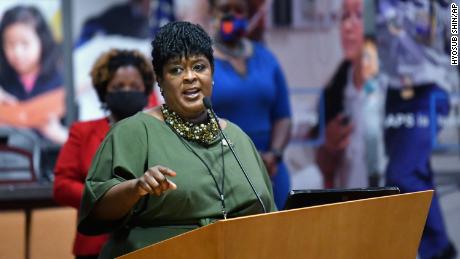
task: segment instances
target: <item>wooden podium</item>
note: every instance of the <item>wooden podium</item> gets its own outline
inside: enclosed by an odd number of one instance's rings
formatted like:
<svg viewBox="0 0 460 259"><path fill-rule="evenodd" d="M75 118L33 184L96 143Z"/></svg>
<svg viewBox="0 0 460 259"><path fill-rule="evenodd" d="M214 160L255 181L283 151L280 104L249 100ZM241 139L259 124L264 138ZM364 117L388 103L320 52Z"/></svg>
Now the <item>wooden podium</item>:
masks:
<svg viewBox="0 0 460 259"><path fill-rule="evenodd" d="M244 217L220 221L130 253L118 258L129 259L133 258L140 259L147 258L176 259L187 258L210 259L260 259L337 258L383 258L416 258L419 244L431 201L433 191L419 192L338 203L332 204Z"/></svg>

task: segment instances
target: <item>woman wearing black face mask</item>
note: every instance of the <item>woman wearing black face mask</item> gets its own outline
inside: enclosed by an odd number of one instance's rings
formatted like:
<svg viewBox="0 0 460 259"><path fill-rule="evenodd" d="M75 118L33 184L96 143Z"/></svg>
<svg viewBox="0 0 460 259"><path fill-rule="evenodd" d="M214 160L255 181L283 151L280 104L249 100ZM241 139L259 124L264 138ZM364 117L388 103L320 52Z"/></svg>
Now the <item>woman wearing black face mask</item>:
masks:
<svg viewBox="0 0 460 259"><path fill-rule="evenodd" d="M84 122L78 122L72 125L69 138L61 150L55 169L54 198L59 204L73 207L79 210L86 176L89 170L92 159L102 141L109 130L111 124L130 116L140 111L146 106L148 97L152 91L154 79L153 69L149 61L138 51L118 50L114 49L100 56L91 70L92 81L101 102L105 104L109 113L108 118ZM87 236L77 232L73 251L77 258L97 258L100 250L107 239L107 235L93 236Z"/></svg>
<svg viewBox="0 0 460 259"><path fill-rule="evenodd" d="M253 42L246 38L247 16L248 10L247 1L241 0L210 0L210 4L214 21L215 72L214 76L215 88L212 98L214 108L219 116L225 117L237 124L249 135L259 151L267 168L273 182L273 188L276 205L280 208L284 207L284 203L290 189L290 181L286 166L282 161L282 154L290 138L291 116L287 85L282 70L273 54L261 44Z"/></svg>
<svg viewBox="0 0 460 259"><path fill-rule="evenodd" d="M92 80L100 101L105 104L107 109L110 113L109 118L112 122L116 122L125 118L131 116L140 111L147 105L148 95L152 92L153 80L153 72L150 64L140 52L132 51L113 50L99 58L96 62L91 72Z"/></svg>

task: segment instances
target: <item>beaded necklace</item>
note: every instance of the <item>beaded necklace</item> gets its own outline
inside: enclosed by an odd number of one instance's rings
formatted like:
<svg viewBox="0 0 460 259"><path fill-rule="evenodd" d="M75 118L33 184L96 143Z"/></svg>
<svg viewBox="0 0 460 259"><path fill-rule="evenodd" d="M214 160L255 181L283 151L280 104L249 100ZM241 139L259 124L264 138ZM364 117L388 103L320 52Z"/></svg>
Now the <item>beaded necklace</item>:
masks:
<svg viewBox="0 0 460 259"><path fill-rule="evenodd" d="M167 104L162 104L161 109L164 119L164 120L179 138L186 148L192 152L203 164L212 178L216 187L218 193L218 197L221 203L222 209L222 215L225 220L227 217L227 212L224 193L225 173L224 146L223 142L221 142L222 174L221 186L219 186L217 178L212 172L211 168L186 140L196 142L200 144L209 145L220 139L220 135L217 122L213 117L208 114L206 122L200 123L187 122L174 112L169 110Z"/></svg>
<svg viewBox="0 0 460 259"><path fill-rule="evenodd" d="M182 118L175 112L170 110L166 104L163 104L161 107L162 115L163 113L164 120L171 128L174 131L180 136L187 140L196 142L203 145L210 145L219 138L219 132L217 122L212 116L208 116L208 118L205 122L199 123L195 123L187 121Z"/></svg>

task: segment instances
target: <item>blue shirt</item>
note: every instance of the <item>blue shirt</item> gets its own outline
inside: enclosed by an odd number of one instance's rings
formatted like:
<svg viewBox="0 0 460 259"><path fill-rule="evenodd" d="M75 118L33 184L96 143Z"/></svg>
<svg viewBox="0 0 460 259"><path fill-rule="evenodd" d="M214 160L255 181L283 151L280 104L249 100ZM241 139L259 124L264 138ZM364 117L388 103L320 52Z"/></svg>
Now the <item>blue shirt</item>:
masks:
<svg viewBox="0 0 460 259"><path fill-rule="evenodd" d="M240 75L232 66L229 62L221 59L215 59L214 86L212 99L214 108L218 116L224 118L228 119L239 126L252 140L259 151L266 151L270 149L271 133L275 121L291 116L287 85L284 75L275 57L270 51L260 44L253 42L253 54L246 60L247 67L247 71L246 75Z"/></svg>

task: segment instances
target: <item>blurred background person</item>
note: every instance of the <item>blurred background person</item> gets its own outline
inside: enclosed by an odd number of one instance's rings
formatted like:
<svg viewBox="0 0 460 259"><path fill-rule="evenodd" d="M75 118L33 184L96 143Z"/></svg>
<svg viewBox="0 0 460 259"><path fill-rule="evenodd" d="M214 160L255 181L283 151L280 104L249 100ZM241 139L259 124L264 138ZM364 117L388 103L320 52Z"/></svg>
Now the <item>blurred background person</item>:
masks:
<svg viewBox="0 0 460 259"><path fill-rule="evenodd" d="M364 82L363 91L367 94L367 99L363 107L363 116L365 119L365 135L364 133L366 156L366 166L369 178L369 186L384 186L384 174L386 158L384 153L383 132L384 110L385 94L384 83L380 73L380 69L376 39L372 36L366 36L364 42L362 53L362 71Z"/></svg>
<svg viewBox="0 0 460 259"><path fill-rule="evenodd" d="M175 12L175 17L177 20L188 21L195 24L198 24L204 28L208 33L213 34L215 30L208 21L212 18L212 13L209 11L211 2L208 0L174 0L173 4ZM266 23L266 15L269 10L272 0L267 1L263 0L247 0L248 10L248 17L249 17L246 36L250 39L259 42L264 42L264 38Z"/></svg>
<svg viewBox="0 0 460 259"><path fill-rule="evenodd" d="M0 104L4 113L0 123L15 127L31 127L43 137L55 143L62 144L67 138L67 131L62 125L60 121L65 109L64 98L63 78L58 68L59 62L59 51L52 34L44 18L37 8L33 6L24 6L20 5L7 10L3 15L0 25Z"/></svg>
<svg viewBox="0 0 460 259"><path fill-rule="evenodd" d="M203 98L212 96L213 64L212 40L200 26L185 22L173 22L162 27L152 43L152 58L157 81L165 100L165 104L145 111L117 123L107 135L96 155L86 181L80 213L79 228L83 233L96 234L111 232L111 236L99 258L112 258L161 241L222 219L243 216L276 210L272 193L270 180L262 161L250 138L236 125L227 120L215 118L203 104ZM248 176L259 195L253 192L228 146L235 145ZM231 142L224 141L220 132L218 122Z"/></svg>
<svg viewBox="0 0 460 259"><path fill-rule="evenodd" d="M245 37L246 32L248 9L247 2L242 0L214 0L210 2L212 17L212 26L214 30L215 68L213 102L217 114L234 122L239 126L249 135L259 151L272 179L275 199L278 208L282 209L290 189L290 180L287 168L283 161L283 152L290 139L291 121L291 114L287 83L281 68L275 56L265 47L259 43L254 42Z"/></svg>
<svg viewBox="0 0 460 259"><path fill-rule="evenodd" d="M452 80L452 76L457 76L454 66L450 66L449 54L445 47L450 39L449 1L405 1L383 0L379 2L377 30L378 34L379 53L382 63L382 71L387 79L388 86L385 108L386 117L385 126L385 148L388 159L386 171L386 185L399 187L402 192L412 192L435 189L430 159L433 148L433 143L442 126L438 123L439 117L448 116L450 108L448 91L458 87L458 81ZM440 207L437 193L434 194L418 253L422 259L429 258L456 258L456 250L448 237ZM394 123L397 117L404 118L401 123ZM436 115L430 118L430 114Z"/></svg>
<svg viewBox="0 0 460 259"><path fill-rule="evenodd" d="M76 97L78 105L78 114L79 120L91 120L103 117L104 114L95 92L91 84L91 80L88 75L88 69L94 62L96 57L109 48L130 49L137 49L145 55L149 55L150 49L149 42L154 36L159 27L171 21L175 20L175 3L171 0L149 0L101 1L98 2L100 12L92 12L89 11L93 4L91 1L85 0L75 2L75 5L87 15L78 16L76 31L80 31L75 40L76 46L73 53L74 69L74 83L76 86ZM159 93L153 91L149 98L149 107L155 106L162 101Z"/></svg>
<svg viewBox="0 0 460 259"><path fill-rule="evenodd" d="M375 49L372 49L371 40L366 48L364 43L363 0L343 0L340 24L340 36L344 57L343 61L324 90L323 97L325 104L325 141L316 151L316 161L324 177L325 188L356 188L369 186L369 178L370 170L375 170L376 158L372 149L379 141L381 130L381 109L379 109L379 100L382 94L379 85L369 80L376 76L378 68ZM311 134L316 135L320 134L319 128L315 127Z"/></svg>
<svg viewBox="0 0 460 259"><path fill-rule="evenodd" d="M138 51L113 49L99 56L91 71L92 82L100 100L109 112L107 117L96 120L74 123L70 129L70 134L69 138L62 148L59 155L55 169L54 198L59 204L73 207L79 210L83 192L84 182L95 154L100 144L109 130L110 126L117 122L142 110L147 104L147 99L152 90L154 82L153 70L149 61ZM73 252L76 258L97 258L100 250L107 239L107 235L95 236L87 236L77 232L74 244Z"/></svg>
<svg viewBox="0 0 460 259"><path fill-rule="evenodd" d="M112 6L99 15L90 18L85 21L76 45L78 47L84 44L96 35L120 35L133 38L144 39L154 36L159 27L170 21L175 20L173 0L128 0L128 1L118 4Z"/></svg>

